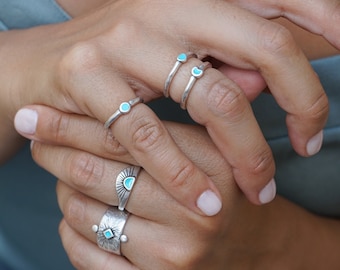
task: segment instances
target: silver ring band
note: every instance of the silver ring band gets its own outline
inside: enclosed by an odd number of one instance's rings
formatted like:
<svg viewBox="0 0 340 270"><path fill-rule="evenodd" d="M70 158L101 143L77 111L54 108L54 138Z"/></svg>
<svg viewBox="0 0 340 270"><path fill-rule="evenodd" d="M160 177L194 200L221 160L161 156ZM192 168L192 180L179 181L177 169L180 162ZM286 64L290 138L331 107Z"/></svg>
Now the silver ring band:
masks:
<svg viewBox="0 0 340 270"><path fill-rule="evenodd" d="M182 64L186 62L191 58L197 58L197 55L191 52L187 52L189 53L181 53L177 56L177 60L170 72L165 82L164 90L163 92L165 97L168 98L170 94L169 93L170 84L171 84L173 78L179 69Z"/></svg>
<svg viewBox="0 0 340 270"><path fill-rule="evenodd" d="M143 99L139 97L135 97L137 98L132 99L127 102L122 102L119 107L119 109L112 114L109 119L105 122L104 126L105 128L109 128L113 123L113 122L117 120L121 115L126 114L130 112L131 108L139 103L143 102Z"/></svg>
<svg viewBox="0 0 340 270"><path fill-rule="evenodd" d="M118 198L119 203L118 204L118 208L120 211L124 211L126 205L130 195L135 182L140 171L141 167L135 166L131 166L124 169L117 175L116 182L116 190Z"/></svg>
<svg viewBox="0 0 340 270"><path fill-rule="evenodd" d="M203 75L205 70L208 68L212 67L211 63L209 62L204 62L199 66L193 67L191 71L191 76L187 85L182 95L180 106L183 110L186 110L187 105L187 101L192 88L197 79L201 78Z"/></svg>
<svg viewBox="0 0 340 270"><path fill-rule="evenodd" d="M97 243L100 248L109 252L113 253L117 255L121 255L121 248L120 246L122 241L124 243L128 241L128 237L122 233L129 215L126 211L120 211L114 207L109 207L106 211L101 220L99 225L93 225L92 229L97 235Z"/></svg>

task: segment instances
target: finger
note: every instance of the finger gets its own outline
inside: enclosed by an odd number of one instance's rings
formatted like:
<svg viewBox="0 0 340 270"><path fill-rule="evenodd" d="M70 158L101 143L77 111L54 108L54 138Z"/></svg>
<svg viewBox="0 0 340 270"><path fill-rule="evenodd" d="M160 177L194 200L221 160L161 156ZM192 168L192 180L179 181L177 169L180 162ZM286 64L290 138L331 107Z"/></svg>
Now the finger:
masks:
<svg viewBox="0 0 340 270"><path fill-rule="evenodd" d="M119 173L130 165L100 158L89 153L67 148L41 144L36 142L32 144L32 155L37 163L60 179L66 184L85 194L106 204L118 206L118 199L116 187L116 179ZM167 210L170 204L174 213L176 211L181 213L183 211L170 195L154 180L143 169L137 176L126 207L126 209L130 212L151 220L166 221L168 217L163 212L159 212L159 208ZM153 207L157 200L158 208Z"/></svg>
<svg viewBox="0 0 340 270"><path fill-rule="evenodd" d="M69 226L63 219L59 227L59 231L63 245L73 266L80 270L111 270L115 269L130 270L137 270L138 268L134 266L123 257L114 255L106 252L98 248L98 246L94 243L85 238L80 234Z"/></svg>
<svg viewBox="0 0 340 270"><path fill-rule="evenodd" d="M338 26L340 22L340 8L339 1L328 0L324 1L316 1L318 0L309 1L305 0L301 1L292 1L294 0L286 1L253 1L237 0L232 2L260 15L268 18L281 17L279 16L285 17L294 23L306 29L315 34L322 35L330 42L340 50L340 43L338 38L340 30Z"/></svg>
<svg viewBox="0 0 340 270"><path fill-rule="evenodd" d="M200 24L200 31L208 33L205 38L214 41L214 47L211 47L211 51L210 55L234 66L239 67L259 70L275 98L280 106L288 113L287 122L290 137L294 148L298 153L304 156L308 156L316 153L308 150L308 143L323 127L327 118L328 110L328 105L327 98L315 73L312 69L308 61L293 39L288 30L279 25L255 16L248 15L246 20L241 19L245 14L240 10L230 7L229 11L221 4L221 14L233 11L233 18L239 22L241 29L245 29L247 35L241 35L236 28L232 29L227 26L223 30L217 26L227 19L223 16L216 16L216 26L209 25L209 29L204 23ZM240 56L240 52L246 55L247 62L243 62L232 57L224 55L216 51L216 47ZM198 91L192 89L192 96ZM228 35L223 34L227 31ZM229 40L237 41L235 43ZM218 35L219 39L215 39Z"/></svg>
<svg viewBox="0 0 340 270"><path fill-rule="evenodd" d="M62 112L51 107L40 105L29 105L18 111L15 118L15 128L21 135L29 139L47 144L59 145L82 150L106 158L137 165L137 163L129 153L112 135L110 130L104 128L102 123L95 119L87 116ZM91 136L88 135L91 130Z"/></svg>
<svg viewBox="0 0 340 270"><path fill-rule="evenodd" d="M328 113L328 101L318 78L307 59L288 30L276 23L269 21L227 2L218 2L213 5L206 6L204 2L194 1L189 8L195 8L196 12L176 17L176 23L167 17L154 15L159 23L159 31L150 32L136 31L137 27L129 19L126 23L123 33L130 39L138 39L141 43L143 54L137 54L130 62L124 61L129 54L123 49L119 50L119 57L115 59L123 68L140 81L148 81L150 89L163 89L164 83L175 61L178 52L196 48L196 53L202 58L208 55L232 66L243 69L259 71L266 82L278 104L288 113L287 121L290 138L294 148L300 155L309 156L318 152L319 147L309 147L308 144L313 137L321 131L325 124ZM197 59L191 59L179 69L170 86L170 94L175 101L180 102L183 91L189 80L191 68L200 63ZM175 40L167 40L158 52L147 50L159 36L162 25L168 25L172 24L184 26L175 29L174 35L181 35L187 37L191 46L180 44ZM195 103L190 110L190 115L194 118L203 108ZM154 64L145 69L140 68L146 59L154 59ZM190 97L201 91L200 80L193 87ZM178 11L176 5L168 4L167 9L169 13ZM213 86L220 81L211 81L209 86ZM215 93L209 88L204 91ZM203 16L207 20L201 20ZM206 103L204 108L209 107Z"/></svg>
<svg viewBox="0 0 340 270"><path fill-rule="evenodd" d="M309 156L318 152L322 142L322 129L326 122L328 111L328 103L327 98L317 77L306 58L287 29L277 24L258 17L225 2L220 2L208 7L197 1L190 6L198 12L178 17L177 24L184 25L175 32L188 37L193 48L200 48L199 55L203 57L209 55L223 62L239 68L259 71L265 80L278 103L287 113L288 132L294 148L300 155ZM188 106L189 112L193 119L202 124L209 123L211 127L208 131L213 131L212 138L227 159L238 172L236 180L242 189L253 202L260 204L259 191L271 181L274 171L273 160L267 146L262 148L263 136L258 136L259 127L254 124L247 129L237 121L233 127L233 121L229 121L229 127L232 132L219 129L219 122L228 121L228 112L234 112L236 116L231 120L243 119L251 113L249 106L239 108L235 113L232 105L237 104L244 105L245 98L238 87L233 84L226 78L217 81L211 80L208 86L201 83L206 77L205 75L193 85L188 102L204 97L205 104L192 102ZM138 55L130 62L125 65L126 69L130 68L134 77L142 79L151 78L150 88L155 89L163 88L164 82L173 64L169 59L169 49L165 49L163 53L157 57L157 65L141 70L140 65L143 61L142 55ZM191 67L199 64L197 59L191 59L181 67L170 85L170 95L175 101L180 102L185 87L189 80ZM243 151L228 151L225 145L236 145ZM247 137L235 144L236 138L231 139L236 133ZM156 56L153 50L148 55L145 47L143 56L151 59ZM169 23L166 18L156 16L159 21L160 25ZM167 72L160 67L161 58L168 66ZM246 139L250 146L245 153L245 145L241 145ZM253 144L256 137L260 143L260 147ZM248 161L246 169L243 161L239 163L243 158ZM137 36L145 44L149 43L143 40L141 34ZM207 115L203 114L204 109L211 111ZM172 53L174 60L179 50ZM201 20L203 13L208 20ZM163 48L170 47L171 40ZM195 28L188 22L195 22ZM250 138L249 134L254 134L254 139ZM248 120L254 122L254 116ZM254 155L247 157L254 150ZM242 36L238 30L242 28ZM125 59L123 51L121 57ZM148 38L153 36L148 33ZM272 181L269 186L273 187Z"/></svg>
<svg viewBox="0 0 340 270"><path fill-rule="evenodd" d="M181 257L185 257L185 242L180 243L184 245L180 248L177 237L177 231L173 231L171 226L160 225L134 215L130 215L127 220L123 232L128 238L127 243L121 243L121 253L133 264L143 269L177 269L175 266L169 267L171 261L176 262L175 256ZM57 187L58 201L66 221L71 228L93 243L96 243L96 234L91 229L94 224L98 225L104 213L109 208L105 205L89 198L71 189L61 182L59 182ZM143 248L147 242L148 249ZM166 245L160 245L163 240ZM172 248L176 246L179 249Z"/></svg>
<svg viewBox="0 0 340 270"><path fill-rule="evenodd" d="M136 104L129 113L117 119L111 127L112 134L117 140L152 177L161 183L164 188L181 203L197 213L211 216L217 214L221 209L221 201L219 193L212 181L182 153L174 142L161 122L149 107L143 104ZM128 84L117 75L112 75L112 69L103 64L103 56L88 44L74 49L63 61L62 74L68 89L72 89L73 98L78 101L78 107L88 115L92 115L104 123L119 108L122 102L126 102L136 97L134 92Z"/></svg>
<svg viewBox="0 0 340 270"><path fill-rule="evenodd" d="M274 190L269 191L269 196L260 195L262 190L273 177L275 168L271 151L260 129L254 116L250 105L244 93L239 86L219 72L214 69L207 69L203 77L199 79L194 86L188 101L188 111L196 122L200 123L206 127L212 139L233 168L235 178L240 187L251 201L255 203L266 203L272 200L275 194ZM180 89L179 77L176 77L173 82L174 89ZM189 73L190 66L184 66L180 71ZM181 98L176 95L176 90L171 92L175 99ZM270 187L275 187L271 183Z"/></svg>

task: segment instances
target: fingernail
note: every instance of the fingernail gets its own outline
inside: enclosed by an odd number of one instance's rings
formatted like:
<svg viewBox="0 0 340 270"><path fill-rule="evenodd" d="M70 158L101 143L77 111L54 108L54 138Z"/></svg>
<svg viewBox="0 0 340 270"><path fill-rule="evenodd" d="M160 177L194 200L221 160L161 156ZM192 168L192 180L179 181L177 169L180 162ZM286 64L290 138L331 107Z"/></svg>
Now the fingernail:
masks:
<svg viewBox="0 0 340 270"><path fill-rule="evenodd" d="M270 202L275 198L276 192L276 184L274 178L262 189L262 190L259 194L259 199L262 204L265 204Z"/></svg>
<svg viewBox="0 0 340 270"><path fill-rule="evenodd" d="M30 144L30 149L32 150L35 142L32 140Z"/></svg>
<svg viewBox="0 0 340 270"><path fill-rule="evenodd" d="M309 156L314 155L320 151L322 145L323 139L323 132L322 130L314 136L308 141L307 146L307 152Z"/></svg>
<svg viewBox="0 0 340 270"><path fill-rule="evenodd" d="M17 113L14 120L14 124L17 131L27 134L32 135L35 133L38 119L38 114L36 111L29 109L23 108L25 109L20 109Z"/></svg>
<svg viewBox="0 0 340 270"><path fill-rule="evenodd" d="M197 205L200 210L205 214L208 216L213 216L217 214L221 209L222 207L222 203L215 193L214 192L210 190L207 190L201 194L197 201Z"/></svg>

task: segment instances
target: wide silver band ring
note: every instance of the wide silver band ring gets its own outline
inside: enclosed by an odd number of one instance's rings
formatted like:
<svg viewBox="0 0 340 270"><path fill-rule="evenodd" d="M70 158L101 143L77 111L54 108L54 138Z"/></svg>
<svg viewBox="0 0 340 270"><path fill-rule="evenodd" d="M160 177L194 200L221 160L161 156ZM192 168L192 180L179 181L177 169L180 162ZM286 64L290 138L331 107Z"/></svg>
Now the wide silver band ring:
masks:
<svg viewBox="0 0 340 270"><path fill-rule="evenodd" d="M106 211L101 220L99 225L93 225L92 229L97 235L97 243L100 248L106 251L113 253L117 255L121 255L121 242L125 243L128 241L128 237L122 233L129 215L126 211L120 211L115 207L109 207Z"/></svg>
<svg viewBox="0 0 340 270"><path fill-rule="evenodd" d="M118 198L118 208L121 212L122 211L124 210L130 195L135 182L140 171L141 167L135 166L131 166L124 169L117 175L116 182L116 190Z"/></svg>
<svg viewBox="0 0 340 270"><path fill-rule="evenodd" d="M143 99L139 97L134 98L126 102L122 102L119 107L119 109L115 111L105 123L104 126L105 128L109 128L113 123L113 122L117 120L121 115L126 114L130 112L131 108L139 103L143 102Z"/></svg>
<svg viewBox="0 0 340 270"><path fill-rule="evenodd" d="M191 52L186 52L188 53L180 53L177 57L176 62L170 72L165 82L163 94L167 99L170 95L169 93L170 85L171 83L173 78L179 69L182 64L186 62L191 58L197 58L197 56L196 54Z"/></svg>
<svg viewBox="0 0 340 270"><path fill-rule="evenodd" d="M187 105L187 101L192 88L194 85L197 79L201 78L203 75L205 70L208 68L212 67L211 63L209 62L204 62L199 66L193 67L191 71L191 76L187 85L182 95L180 106L183 110L186 110Z"/></svg>

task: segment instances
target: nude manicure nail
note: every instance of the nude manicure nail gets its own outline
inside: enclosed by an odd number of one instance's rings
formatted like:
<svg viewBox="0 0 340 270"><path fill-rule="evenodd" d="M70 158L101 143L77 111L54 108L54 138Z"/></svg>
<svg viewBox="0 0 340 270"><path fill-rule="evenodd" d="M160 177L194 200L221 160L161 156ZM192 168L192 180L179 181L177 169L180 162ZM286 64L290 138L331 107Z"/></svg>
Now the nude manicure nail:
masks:
<svg viewBox="0 0 340 270"><path fill-rule="evenodd" d="M14 124L17 131L30 135L32 135L35 133L38 119L38 114L36 111L29 109L23 108L25 109L20 109L17 113L14 120Z"/></svg>
<svg viewBox="0 0 340 270"><path fill-rule="evenodd" d="M276 184L274 179L272 179L262 190L259 194L259 199L262 204L265 204L270 202L275 198L276 192Z"/></svg>
<svg viewBox="0 0 340 270"><path fill-rule="evenodd" d="M322 145L323 139L323 132L322 130L314 136L308 141L307 146L307 152L309 156L314 155L320 151Z"/></svg>
<svg viewBox="0 0 340 270"><path fill-rule="evenodd" d="M200 210L205 214L208 216L213 216L217 214L221 209L222 207L222 203L215 193L214 192L210 190L207 190L201 194L197 201L197 205Z"/></svg>

